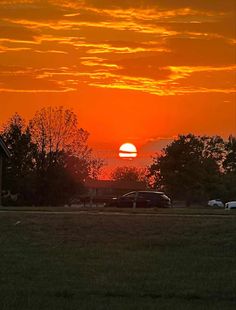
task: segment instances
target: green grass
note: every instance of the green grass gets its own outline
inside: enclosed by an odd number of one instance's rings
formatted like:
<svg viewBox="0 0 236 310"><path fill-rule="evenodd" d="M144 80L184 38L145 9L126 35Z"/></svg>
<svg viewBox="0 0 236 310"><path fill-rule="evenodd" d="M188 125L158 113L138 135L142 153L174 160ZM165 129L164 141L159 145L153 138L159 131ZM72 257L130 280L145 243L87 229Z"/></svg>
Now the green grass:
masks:
<svg viewBox="0 0 236 310"><path fill-rule="evenodd" d="M122 309L235 309L236 303L236 221L235 212L216 210L140 210L134 211L140 213L163 213L160 217L155 216L115 215L111 209L109 215L93 215L73 213L69 214L63 212L68 209L60 208L61 214L30 214L22 212L14 212L0 213L0 310L25 309L48 309L52 310L71 309L86 309L91 310ZM187 213L191 215L202 213L203 217L183 216ZM211 217L203 214L210 215L225 214L225 217ZM165 216L164 212L178 216ZM97 214L102 209L93 209ZM56 209L46 208L47 212Z"/></svg>

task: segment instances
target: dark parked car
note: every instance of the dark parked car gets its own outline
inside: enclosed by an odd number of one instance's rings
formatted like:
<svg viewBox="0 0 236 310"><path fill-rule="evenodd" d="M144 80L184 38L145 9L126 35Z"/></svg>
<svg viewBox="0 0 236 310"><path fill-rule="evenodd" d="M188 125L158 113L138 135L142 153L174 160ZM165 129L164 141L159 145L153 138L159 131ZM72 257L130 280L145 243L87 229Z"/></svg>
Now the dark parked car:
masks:
<svg viewBox="0 0 236 310"><path fill-rule="evenodd" d="M109 202L108 202L104 205L107 207L121 207L119 208L126 207L148 208L151 207L171 207L171 199L164 194L166 193L154 191L134 191L126 194L118 198L114 198Z"/></svg>

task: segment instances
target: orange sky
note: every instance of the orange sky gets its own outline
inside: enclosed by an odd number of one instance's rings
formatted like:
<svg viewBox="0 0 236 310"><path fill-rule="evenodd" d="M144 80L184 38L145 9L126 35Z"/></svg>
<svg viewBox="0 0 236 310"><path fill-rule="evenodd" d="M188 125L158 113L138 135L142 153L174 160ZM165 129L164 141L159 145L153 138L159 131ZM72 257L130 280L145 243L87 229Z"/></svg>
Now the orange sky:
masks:
<svg viewBox="0 0 236 310"><path fill-rule="evenodd" d="M0 0L0 124L16 111L29 119L39 107L51 105L65 105L74 109L80 120L80 125L90 132L90 144L98 154L107 158L110 165L124 165L122 160L115 160L120 145L124 142L132 142L138 146L140 156L135 163L140 165L148 161L152 153L159 150L179 133L218 134L225 137L232 133L236 134L235 66L235 6L233 0L208 0L204 1L194 0L66 0Z"/></svg>

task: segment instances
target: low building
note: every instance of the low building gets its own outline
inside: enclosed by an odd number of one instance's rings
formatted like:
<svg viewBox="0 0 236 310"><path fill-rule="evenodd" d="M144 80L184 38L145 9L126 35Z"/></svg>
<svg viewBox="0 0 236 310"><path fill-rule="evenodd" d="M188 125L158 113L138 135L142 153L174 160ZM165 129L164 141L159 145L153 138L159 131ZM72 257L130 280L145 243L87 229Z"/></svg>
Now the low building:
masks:
<svg viewBox="0 0 236 310"><path fill-rule="evenodd" d="M10 155L10 153L5 143L1 137L0 135L0 207L2 204L2 176L3 160L4 158L8 158Z"/></svg>

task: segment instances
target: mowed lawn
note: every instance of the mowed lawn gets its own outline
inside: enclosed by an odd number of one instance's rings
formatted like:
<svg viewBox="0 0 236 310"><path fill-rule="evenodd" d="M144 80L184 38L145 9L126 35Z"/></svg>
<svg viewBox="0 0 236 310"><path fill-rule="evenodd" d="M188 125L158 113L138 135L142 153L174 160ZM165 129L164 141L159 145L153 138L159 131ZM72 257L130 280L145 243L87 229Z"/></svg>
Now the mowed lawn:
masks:
<svg viewBox="0 0 236 310"><path fill-rule="evenodd" d="M211 210L198 217L198 210L193 212L169 210L166 216L162 210L160 216L155 215L115 214L111 211L107 214L65 213L36 213L14 212L0 213L0 310L13 309L48 309L52 310L69 309L109 310L118 309L192 309L235 309L236 305L236 212Z"/></svg>

